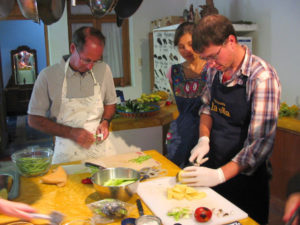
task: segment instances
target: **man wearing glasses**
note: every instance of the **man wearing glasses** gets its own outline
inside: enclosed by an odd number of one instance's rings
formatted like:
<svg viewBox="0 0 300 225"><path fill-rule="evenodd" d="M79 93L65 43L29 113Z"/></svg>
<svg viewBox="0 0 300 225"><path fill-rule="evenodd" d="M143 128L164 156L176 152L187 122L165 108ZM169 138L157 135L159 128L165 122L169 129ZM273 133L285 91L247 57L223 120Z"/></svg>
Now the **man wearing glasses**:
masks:
<svg viewBox="0 0 300 225"><path fill-rule="evenodd" d="M204 156L210 159L200 167L186 167L182 176L182 182L187 183L192 186L209 186L242 209L251 217L260 224L268 224L270 166L269 161L274 141L280 102L281 85L275 69L265 61L251 53L247 47L238 44L234 28L229 20L221 15L210 15L201 19L193 34L193 49L204 59L209 63L208 78L206 89L203 99L204 104L200 110L200 135L199 142L191 152L190 161L200 163Z"/></svg>
<svg viewBox="0 0 300 225"><path fill-rule="evenodd" d="M109 124L115 112L115 108L117 100L115 88L111 71L109 66L105 63L101 61L105 43L105 38L100 31L92 27L82 27L74 32L70 49L70 55L63 57L60 63L48 67L41 71L35 83L29 105L28 112L28 122L31 127L46 133L56 136L53 163L59 163L97 157L103 154L101 146L96 144L96 140L105 140L109 134Z"/></svg>

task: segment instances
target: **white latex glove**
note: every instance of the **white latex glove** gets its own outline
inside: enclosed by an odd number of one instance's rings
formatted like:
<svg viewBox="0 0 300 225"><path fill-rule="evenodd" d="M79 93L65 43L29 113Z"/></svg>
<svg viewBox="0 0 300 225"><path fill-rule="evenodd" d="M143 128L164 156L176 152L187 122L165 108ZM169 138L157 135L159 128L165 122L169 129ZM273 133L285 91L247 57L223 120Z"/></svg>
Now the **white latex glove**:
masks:
<svg viewBox="0 0 300 225"><path fill-rule="evenodd" d="M187 184L189 186L203 186L212 187L222 183L226 181L224 175L224 174L221 168L215 169L211 169L206 167L202 167L190 166L191 167L186 167L181 174L181 183Z"/></svg>
<svg viewBox="0 0 300 225"><path fill-rule="evenodd" d="M195 158L197 164L201 165L204 161L203 157L209 152L209 137L205 136L201 136L203 137L200 137L197 144L191 151L191 155L189 159L190 162L193 163L195 162Z"/></svg>

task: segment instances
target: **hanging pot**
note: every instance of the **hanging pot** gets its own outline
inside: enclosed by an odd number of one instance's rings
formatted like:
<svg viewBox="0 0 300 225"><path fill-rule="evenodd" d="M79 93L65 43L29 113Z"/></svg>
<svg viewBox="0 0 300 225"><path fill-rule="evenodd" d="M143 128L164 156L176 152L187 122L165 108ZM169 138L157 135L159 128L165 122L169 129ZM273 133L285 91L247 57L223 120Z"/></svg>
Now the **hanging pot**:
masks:
<svg viewBox="0 0 300 225"><path fill-rule="evenodd" d="M15 3L15 0L0 0L0 18L4 18L8 16L13 8Z"/></svg>
<svg viewBox="0 0 300 225"><path fill-rule="evenodd" d="M119 0L115 7L115 11L117 16L117 25L120 26L121 26L123 19L127 18L133 15L137 10L140 6L143 0ZM119 23L118 21L119 19Z"/></svg>
<svg viewBox="0 0 300 225"><path fill-rule="evenodd" d="M120 27L121 27L122 23L123 23L123 19L121 18L117 15L116 18L117 16L116 20L117 26Z"/></svg>
<svg viewBox="0 0 300 225"><path fill-rule="evenodd" d="M117 4L118 0L89 0L89 4L91 11L93 15L99 18L104 16L108 14L115 6Z"/></svg>
<svg viewBox="0 0 300 225"><path fill-rule="evenodd" d="M49 25L58 21L61 17L63 13L65 5L65 0L36 0L37 2L38 11L41 19L44 23L44 24Z"/></svg>
<svg viewBox="0 0 300 225"><path fill-rule="evenodd" d="M39 23L40 20L39 19L37 4L36 0L17 0L20 10L22 14L25 18L30 19L37 23Z"/></svg>

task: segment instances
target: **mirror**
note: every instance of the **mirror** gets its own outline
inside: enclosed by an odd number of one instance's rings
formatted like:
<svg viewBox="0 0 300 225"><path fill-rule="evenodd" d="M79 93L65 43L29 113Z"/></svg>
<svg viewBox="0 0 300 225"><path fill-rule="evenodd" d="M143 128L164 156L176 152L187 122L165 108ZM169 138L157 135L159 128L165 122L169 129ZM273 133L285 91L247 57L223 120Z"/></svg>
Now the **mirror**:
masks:
<svg viewBox="0 0 300 225"><path fill-rule="evenodd" d="M36 50L30 48L26 46L21 46L16 49L17 50L12 50L11 53L11 58L13 75L14 85L33 85L36 79L37 75Z"/></svg>

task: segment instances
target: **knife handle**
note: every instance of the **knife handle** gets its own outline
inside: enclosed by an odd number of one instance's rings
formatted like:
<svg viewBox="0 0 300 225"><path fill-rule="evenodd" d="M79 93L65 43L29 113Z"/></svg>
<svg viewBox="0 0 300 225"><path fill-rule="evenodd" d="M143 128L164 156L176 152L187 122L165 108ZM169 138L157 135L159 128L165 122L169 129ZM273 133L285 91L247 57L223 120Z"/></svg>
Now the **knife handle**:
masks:
<svg viewBox="0 0 300 225"><path fill-rule="evenodd" d="M106 168L102 166L100 166L100 165L88 162L85 162L85 166L88 167L97 167L101 170Z"/></svg>
<svg viewBox="0 0 300 225"><path fill-rule="evenodd" d="M286 224L287 225L291 225L295 219L297 215L300 215L300 205L295 211L292 216Z"/></svg>
<svg viewBox="0 0 300 225"><path fill-rule="evenodd" d="M136 202L137 206L140 216L143 216L144 214L144 212L142 204L139 198L138 200L137 198Z"/></svg>

